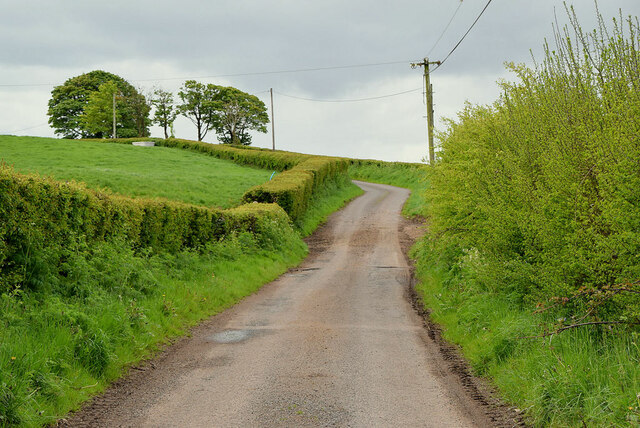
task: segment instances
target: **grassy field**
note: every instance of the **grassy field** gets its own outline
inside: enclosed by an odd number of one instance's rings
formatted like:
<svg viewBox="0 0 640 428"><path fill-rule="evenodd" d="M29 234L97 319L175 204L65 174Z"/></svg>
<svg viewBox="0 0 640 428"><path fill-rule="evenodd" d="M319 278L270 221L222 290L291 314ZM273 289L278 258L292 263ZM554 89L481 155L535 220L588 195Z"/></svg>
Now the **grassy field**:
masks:
<svg viewBox="0 0 640 428"><path fill-rule="evenodd" d="M72 180L86 183L88 187L96 189L106 188L116 193L137 197L158 197L200 205L226 208L238 205L243 194L249 187L268 181L272 171L237 165L230 161L222 160L184 150L159 147L137 147L129 145L34 137L21 137L1 135L0 140L0 159L20 172L33 172L63 181Z"/></svg>

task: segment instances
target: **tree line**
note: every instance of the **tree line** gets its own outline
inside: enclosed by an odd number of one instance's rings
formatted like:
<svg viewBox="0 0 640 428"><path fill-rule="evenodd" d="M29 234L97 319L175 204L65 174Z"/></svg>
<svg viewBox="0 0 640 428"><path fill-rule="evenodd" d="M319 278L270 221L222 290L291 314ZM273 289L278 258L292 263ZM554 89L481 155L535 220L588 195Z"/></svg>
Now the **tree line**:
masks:
<svg viewBox="0 0 640 428"><path fill-rule="evenodd" d="M214 130L220 143L244 145L251 144L250 130L266 133L269 120L265 104L255 96L232 87L201 83L194 80L186 80L179 90L176 99L173 93L156 87L147 96L120 76L100 70L96 70L69 79L52 90L52 96L48 104L49 123L58 135L68 138L146 137L150 135L149 128L152 123L162 128L166 139L173 135L173 123L179 114L187 118L196 126L198 141L202 141L209 131ZM113 127L115 121L115 136Z"/></svg>

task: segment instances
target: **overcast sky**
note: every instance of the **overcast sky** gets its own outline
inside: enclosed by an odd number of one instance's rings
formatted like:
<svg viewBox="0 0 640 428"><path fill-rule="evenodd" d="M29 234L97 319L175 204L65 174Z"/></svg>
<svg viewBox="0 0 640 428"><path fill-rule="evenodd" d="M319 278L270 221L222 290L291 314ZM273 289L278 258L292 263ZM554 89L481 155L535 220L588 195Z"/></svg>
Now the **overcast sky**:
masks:
<svg viewBox="0 0 640 428"><path fill-rule="evenodd" d="M186 78L235 87L257 95L269 106L269 87L274 89L276 148L318 154L418 162L428 153L421 69L412 70L409 64L428 55L431 60L443 59L467 30L487 2L482 0L414 0L376 1L236 0L194 1L135 0L85 1L57 0L0 0L0 134L55 136L47 124L47 103L53 87L76 75L99 69L117 74L146 91L158 86L175 93ZM505 60L532 64L530 50L539 55L545 38L551 38L555 13L561 25L568 21L561 0L493 0L479 22L445 64L431 75L434 92L436 126L442 128L441 117L454 117L467 101L476 104L492 103L500 93L495 81L512 78L504 69ZM640 15L640 0L601 0L598 7L608 23L622 9L623 15ZM584 29L592 29L595 24L595 8L593 0L573 0ZM176 137L196 139L196 128L183 116L176 121ZM269 72L393 62L394 64L326 70L273 73ZM326 102L302 100L292 97L337 101L383 96L413 90L402 95L358 102ZM271 147L271 134L253 134L254 146ZM459 10L438 44L434 45L459 5ZM217 142L213 131L207 135L206 142ZM152 136L162 136L160 128L152 127Z"/></svg>

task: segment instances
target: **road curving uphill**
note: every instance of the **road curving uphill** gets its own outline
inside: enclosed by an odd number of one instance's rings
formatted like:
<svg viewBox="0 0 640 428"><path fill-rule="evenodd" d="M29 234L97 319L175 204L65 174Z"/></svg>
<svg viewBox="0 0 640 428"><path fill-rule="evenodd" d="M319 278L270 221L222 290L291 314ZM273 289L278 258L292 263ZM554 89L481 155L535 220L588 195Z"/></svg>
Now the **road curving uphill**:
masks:
<svg viewBox="0 0 640 428"><path fill-rule="evenodd" d="M334 216L309 240L311 255L304 263L229 310L210 319L192 332L192 336L167 349L159 358L140 367L61 425L68 426L421 426L456 427L493 425L457 385L452 385L438 361L441 357L431 342L421 317L416 314L406 296L410 278L409 268L400 244L401 207L408 195L408 190L378 184L358 183L367 192Z"/></svg>

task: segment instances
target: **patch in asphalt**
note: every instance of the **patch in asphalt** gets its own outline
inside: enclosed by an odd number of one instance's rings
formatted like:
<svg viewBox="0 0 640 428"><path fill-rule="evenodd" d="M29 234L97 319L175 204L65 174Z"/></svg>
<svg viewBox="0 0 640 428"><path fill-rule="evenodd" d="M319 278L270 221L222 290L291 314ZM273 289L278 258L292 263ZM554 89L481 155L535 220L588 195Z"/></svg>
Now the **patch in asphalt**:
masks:
<svg viewBox="0 0 640 428"><path fill-rule="evenodd" d="M252 330L228 330L215 334L209 337L210 340L217 343L221 343L225 344L242 342L250 338L256 334L256 331Z"/></svg>

